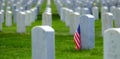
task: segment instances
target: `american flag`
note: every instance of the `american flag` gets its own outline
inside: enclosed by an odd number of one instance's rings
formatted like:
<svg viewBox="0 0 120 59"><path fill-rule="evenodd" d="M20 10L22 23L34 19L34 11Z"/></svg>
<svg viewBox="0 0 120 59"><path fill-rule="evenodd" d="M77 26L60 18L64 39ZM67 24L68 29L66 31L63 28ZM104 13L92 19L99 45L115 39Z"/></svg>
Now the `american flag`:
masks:
<svg viewBox="0 0 120 59"><path fill-rule="evenodd" d="M76 31L74 36L74 40L76 47L76 48L78 51L81 47L81 42L80 29L80 25L79 25Z"/></svg>

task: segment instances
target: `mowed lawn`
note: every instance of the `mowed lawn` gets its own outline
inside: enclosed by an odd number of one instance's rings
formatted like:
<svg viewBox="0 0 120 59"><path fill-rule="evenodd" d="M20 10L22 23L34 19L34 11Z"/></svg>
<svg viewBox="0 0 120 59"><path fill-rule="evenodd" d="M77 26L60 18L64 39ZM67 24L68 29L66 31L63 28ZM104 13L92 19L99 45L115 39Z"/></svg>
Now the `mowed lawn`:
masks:
<svg viewBox="0 0 120 59"><path fill-rule="evenodd" d="M101 33L101 20L96 20L95 23L95 48L91 50L78 50L80 51L75 50L75 46L73 40L73 35L70 35L69 32L69 27L66 27L64 22L60 21L60 18L58 14L57 13L56 7L53 2L52 4L52 8L53 16L52 15L53 19L53 26L52 26L55 30L55 58L58 59L103 59L103 41ZM33 22L31 26L27 27L26 33L22 34L20 34L16 33L16 25L14 22L12 27L6 27L4 22L3 26L3 29L1 33L0 31L0 59L32 59L31 46L32 45L31 40L31 29L35 26L41 26L42 22L41 20L42 18L41 14L45 9L45 2L41 7L40 14L39 14L37 19L34 23Z"/></svg>

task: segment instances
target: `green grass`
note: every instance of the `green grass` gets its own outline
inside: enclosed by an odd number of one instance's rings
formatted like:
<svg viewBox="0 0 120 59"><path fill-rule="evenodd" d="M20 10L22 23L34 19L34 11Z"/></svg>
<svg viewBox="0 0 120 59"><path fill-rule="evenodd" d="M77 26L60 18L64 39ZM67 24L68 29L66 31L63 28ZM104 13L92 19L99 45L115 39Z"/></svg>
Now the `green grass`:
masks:
<svg viewBox="0 0 120 59"><path fill-rule="evenodd" d="M52 26L55 30L55 55L56 59L103 59L103 42L101 32L101 25L100 20L95 21L95 48L91 50L82 50L78 51L74 48L75 46L73 40L73 35L70 35L69 32L69 28L64 25L66 24L60 21L60 17L58 16L56 8L54 4L52 2L52 6L51 6L53 10L52 9L53 15L53 26ZM42 4L44 5L40 7L42 7L37 19L36 22L33 23L32 26L27 27L27 33L21 34L16 33L16 26L14 23L12 27L6 27L4 23L3 27L3 31L1 32L0 33L0 59L32 59L31 50L31 29L35 26L40 26L41 24L41 12L43 12L45 8L45 4Z"/></svg>

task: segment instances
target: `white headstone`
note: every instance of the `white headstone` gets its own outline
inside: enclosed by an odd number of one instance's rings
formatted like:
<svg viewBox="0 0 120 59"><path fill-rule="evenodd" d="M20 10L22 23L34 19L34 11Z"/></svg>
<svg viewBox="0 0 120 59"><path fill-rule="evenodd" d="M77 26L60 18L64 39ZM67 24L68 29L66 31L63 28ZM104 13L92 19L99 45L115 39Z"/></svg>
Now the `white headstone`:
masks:
<svg viewBox="0 0 120 59"><path fill-rule="evenodd" d="M30 22L31 25L33 21L32 11L30 9L30 15L29 13L30 18L29 16Z"/></svg>
<svg viewBox="0 0 120 59"><path fill-rule="evenodd" d="M8 11L12 9L10 8L12 7L8 6L6 7L6 11Z"/></svg>
<svg viewBox="0 0 120 59"><path fill-rule="evenodd" d="M34 18L34 20L37 19L37 8L36 7L32 9L34 9L34 13L33 11L34 14L33 20Z"/></svg>
<svg viewBox="0 0 120 59"><path fill-rule="evenodd" d="M73 16L73 10L69 9L66 9L65 20L66 26L69 27L70 25L70 20ZM72 18L72 20L73 20L73 19Z"/></svg>
<svg viewBox="0 0 120 59"><path fill-rule="evenodd" d="M106 29L114 27L113 26L113 14L111 13L104 13L102 19L102 35Z"/></svg>
<svg viewBox="0 0 120 59"><path fill-rule="evenodd" d="M79 7L78 6L75 10L75 12L77 12L81 14L81 8Z"/></svg>
<svg viewBox="0 0 120 59"><path fill-rule="evenodd" d="M10 11L6 11L6 24L5 22L6 26L10 27L8 26L12 26L12 12Z"/></svg>
<svg viewBox="0 0 120 59"><path fill-rule="evenodd" d="M14 13L13 11L13 13L14 17L13 15L14 19L14 23L18 22L17 21L17 19L19 19L18 13L20 12L17 8Z"/></svg>
<svg viewBox="0 0 120 59"><path fill-rule="evenodd" d="M26 17L25 22L26 26L30 26L31 24L31 18L30 20L31 14L30 16L31 11L27 10L26 13L25 17L26 15L25 19Z"/></svg>
<svg viewBox="0 0 120 59"><path fill-rule="evenodd" d="M49 12L44 12L42 16L42 25L45 25L52 26L52 14Z"/></svg>
<svg viewBox="0 0 120 59"><path fill-rule="evenodd" d="M115 23L115 27L119 28L120 26L120 7L116 9L116 14Z"/></svg>
<svg viewBox="0 0 120 59"><path fill-rule="evenodd" d="M2 12L0 12L0 31L2 31Z"/></svg>
<svg viewBox="0 0 120 59"><path fill-rule="evenodd" d="M98 7L93 7L92 10L93 15L97 21L98 17L99 19L99 12Z"/></svg>
<svg viewBox="0 0 120 59"><path fill-rule="evenodd" d="M120 28L109 28L111 29L107 29L104 33L104 42L103 40L104 44L104 59L120 59L120 43L119 45L120 41Z"/></svg>
<svg viewBox="0 0 120 59"><path fill-rule="evenodd" d="M2 24L4 21L4 10L1 10L2 14Z"/></svg>
<svg viewBox="0 0 120 59"><path fill-rule="evenodd" d="M116 18L117 14L116 10L117 12L117 8L114 6L113 5L110 9L110 12L113 14L114 20L118 20Z"/></svg>
<svg viewBox="0 0 120 59"><path fill-rule="evenodd" d="M1 8L3 11L5 7L5 3L2 3Z"/></svg>
<svg viewBox="0 0 120 59"><path fill-rule="evenodd" d="M25 18L26 13L24 12L19 12L19 18L21 19L17 19L17 33L25 33L26 31Z"/></svg>
<svg viewBox="0 0 120 59"><path fill-rule="evenodd" d="M74 33L75 33L79 25L80 21L80 14L78 12L74 12L74 27L73 25L74 29Z"/></svg>
<svg viewBox="0 0 120 59"><path fill-rule="evenodd" d="M63 7L63 4L58 0L56 4L57 5L57 9L60 16L61 15L61 11Z"/></svg>
<svg viewBox="0 0 120 59"><path fill-rule="evenodd" d="M33 19L31 19L33 23L35 20L35 9L33 7L31 10L31 17Z"/></svg>
<svg viewBox="0 0 120 59"><path fill-rule="evenodd" d="M81 8L81 15L88 14L90 14L90 12L88 8Z"/></svg>
<svg viewBox="0 0 120 59"><path fill-rule="evenodd" d="M107 6L103 6L101 9L101 18L103 14L107 12L108 12L108 7Z"/></svg>
<svg viewBox="0 0 120 59"><path fill-rule="evenodd" d="M94 30L95 32L94 27L94 23L95 19L93 15L87 14L86 14L80 17L80 25L81 39L81 43L82 49L93 49L95 45L94 40L94 34L95 34Z"/></svg>
<svg viewBox="0 0 120 59"><path fill-rule="evenodd" d="M54 41L55 38L54 29L49 26L37 26L33 28L32 31L32 59L55 59L55 39Z"/></svg>
<svg viewBox="0 0 120 59"><path fill-rule="evenodd" d="M74 29L75 23L74 25L75 21L74 17L74 13L75 12L71 11L69 12L69 16L67 20L69 21L69 27L71 36L72 35L74 35L75 31L74 33Z"/></svg>
<svg viewBox="0 0 120 59"><path fill-rule="evenodd" d="M21 1L17 2L16 8L19 9L21 6L21 2L19 2Z"/></svg>
<svg viewBox="0 0 120 59"><path fill-rule="evenodd" d="M61 19L64 23L65 21L65 19L66 15L65 17L66 13L65 9L67 8L63 7L62 9L61 7Z"/></svg>

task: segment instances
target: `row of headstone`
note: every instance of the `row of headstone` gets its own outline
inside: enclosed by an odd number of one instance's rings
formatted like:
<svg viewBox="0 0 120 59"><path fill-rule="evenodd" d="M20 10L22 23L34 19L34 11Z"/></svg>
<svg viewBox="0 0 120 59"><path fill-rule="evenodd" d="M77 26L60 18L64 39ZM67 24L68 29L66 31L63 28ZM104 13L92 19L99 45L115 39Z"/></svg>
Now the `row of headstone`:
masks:
<svg viewBox="0 0 120 59"><path fill-rule="evenodd" d="M78 0L73 1L75 0L65 0L67 1L61 0L54 0L55 4L56 4L59 15L61 15L61 11L63 7L70 9L76 12L78 12L82 15L85 13L82 11L86 11L86 13L92 14L97 16L95 16L96 19L100 18L98 17L99 13L98 15L99 11L98 6L95 4L99 2L91 0L89 0L85 1L87 0L82 1ZM96 13L97 14L95 14L95 13Z"/></svg>
<svg viewBox="0 0 120 59"><path fill-rule="evenodd" d="M61 21L65 22L66 26L69 27L70 31L70 34L73 35L75 34L73 33L75 33L78 26L80 25L81 31L80 29L81 33L82 47L82 49L90 49L94 48L94 32L95 34L94 29L94 25L95 17L94 16L89 14L89 12L88 14L85 8L85 11L82 12L85 14L81 15L80 13L76 12L73 11L73 10L63 7L61 11Z"/></svg>
<svg viewBox="0 0 120 59"><path fill-rule="evenodd" d="M104 44L104 59L119 59L120 57L119 58L120 54L119 47L119 43L120 39L119 41L120 33L120 28L119 30L120 24L120 19L119 21L120 17L119 14L120 16L120 7L119 9L118 5L116 5L112 6L114 5L107 7L109 6L102 6L101 10L101 14L102 20L101 18L102 28L102 33L104 41L103 40ZM113 3L112 1L110 4Z"/></svg>
<svg viewBox="0 0 120 59"><path fill-rule="evenodd" d="M118 0L101 0L101 5L103 6L107 6L109 8L112 6L118 6L119 8L120 4L120 1Z"/></svg>
<svg viewBox="0 0 120 59"><path fill-rule="evenodd" d="M42 17L42 26L35 26L32 30L32 59L55 59L55 36L54 29L50 26L52 26L52 14L50 6L51 6L51 2L50 1L52 0L47 0L47 6L45 11L43 12Z"/></svg>
<svg viewBox="0 0 120 59"><path fill-rule="evenodd" d="M75 10L70 9L72 10L72 11L80 13L82 15L87 14L91 14L95 16L95 19L98 19L99 17L99 10L97 6L91 8L92 9L92 13L89 9L90 8L83 7L82 8L80 7L75 8ZM66 13L65 9L69 9L69 8L61 6L60 8L58 4L58 8L57 6L59 13L59 14L61 18L64 22L64 20L62 18L65 18L63 17L62 16L63 12L65 14Z"/></svg>
<svg viewBox="0 0 120 59"><path fill-rule="evenodd" d="M33 2L37 4L34 5L34 7L32 5L33 0L21 0L17 1L15 0L11 0L9 1L2 1L0 4L1 4L0 9L0 15L1 13L0 18L0 24L4 23L5 21L5 25L8 27L12 26L13 22L12 24L13 21L11 20L14 19L14 23L16 23L17 27L17 32L20 33L25 33L26 32L26 28L25 30L26 26L30 26L35 20L36 19L39 12L39 8L42 3L42 0L36 0L36 3L35 1ZM26 2L26 4L24 3L23 5L23 1L27 1L29 2ZM2 26L1 24L0 27L1 30L0 31L2 31ZM29 7L31 8L26 9L25 8L25 7ZM28 4L29 5L25 5L27 4ZM3 8L6 7L5 9ZM6 6L5 4L6 2ZM32 6L32 7L30 7L30 6ZM7 12L4 12L5 11Z"/></svg>
<svg viewBox="0 0 120 59"><path fill-rule="evenodd" d="M70 34L73 35L74 35L75 32L79 24L79 21L78 21L80 17L81 16L83 16L78 12L74 12L73 10L63 7L61 11L61 16L60 14L61 21L65 22L66 26L70 28ZM89 14L88 9L84 8L83 9L82 11L83 15L88 14ZM95 11L94 15L98 14L98 12L99 11ZM98 18L98 15L95 17L95 19ZM96 10L95 8L94 10Z"/></svg>
<svg viewBox="0 0 120 59"><path fill-rule="evenodd" d="M54 39L55 41L54 35L55 37L54 30L49 26L35 26L32 30L32 59L55 59L55 43ZM95 19L94 16L93 16L89 14L86 14L82 16L78 19L75 21L78 21L79 24L81 29L78 31L80 31L81 39L81 44L82 48L80 49L93 49L95 45L94 40L94 23ZM78 15L75 17L78 17L79 13L75 13L75 15ZM72 14L71 15L72 17Z"/></svg>
<svg viewBox="0 0 120 59"><path fill-rule="evenodd" d="M103 33L106 29L116 27L114 28L119 28L120 26L120 15L119 17L120 13L120 8L118 7L112 6L110 9L110 13L107 6L102 6L101 11L101 15L102 19L101 17L102 21L101 19L102 27L102 35Z"/></svg>
<svg viewBox="0 0 120 59"><path fill-rule="evenodd" d="M51 4L51 0L47 0L47 5L46 10L43 12L42 17L42 25L45 25L52 26L52 17L51 6L50 8Z"/></svg>
<svg viewBox="0 0 120 59"><path fill-rule="evenodd" d="M117 0L101 0L102 2L101 13L101 18L102 16L101 20L102 26L102 31L104 46L104 59L119 59L120 57L119 43L120 39L119 40L120 34L120 27L119 29L120 25L120 15L119 17L120 13L120 9L119 4L120 2Z"/></svg>

